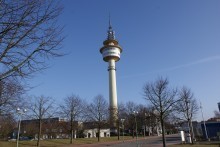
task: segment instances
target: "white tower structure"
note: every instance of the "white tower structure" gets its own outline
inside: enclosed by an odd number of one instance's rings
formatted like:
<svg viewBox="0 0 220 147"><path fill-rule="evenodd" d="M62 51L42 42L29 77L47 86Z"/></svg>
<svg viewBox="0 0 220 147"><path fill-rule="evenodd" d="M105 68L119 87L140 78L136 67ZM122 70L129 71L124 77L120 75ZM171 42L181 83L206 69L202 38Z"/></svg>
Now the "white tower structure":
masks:
<svg viewBox="0 0 220 147"><path fill-rule="evenodd" d="M116 71L115 62L119 61L120 59L120 53L122 52L122 48L119 46L118 42L115 38L115 33L112 28L111 23L109 18L109 27L107 33L107 38L103 43L104 46L100 49L100 51L103 57L103 60L109 64L108 68L109 76L109 101L110 119L110 126L112 129L117 127L117 121L118 117L117 112L118 112L117 101L117 96L116 77Z"/></svg>

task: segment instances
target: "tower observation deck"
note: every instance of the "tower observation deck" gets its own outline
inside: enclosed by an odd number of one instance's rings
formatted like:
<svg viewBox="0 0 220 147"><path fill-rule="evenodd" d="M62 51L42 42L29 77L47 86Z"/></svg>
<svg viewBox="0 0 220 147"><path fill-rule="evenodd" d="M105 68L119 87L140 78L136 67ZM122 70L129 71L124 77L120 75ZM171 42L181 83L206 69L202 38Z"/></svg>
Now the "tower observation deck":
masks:
<svg viewBox="0 0 220 147"><path fill-rule="evenodd" d="M117 95L116 76L116 71L115 62L119 61L120 59L120 55L122 51L122 49L119 45L118 41L115 38L115 33L113 29L112 28L110 20L109 21L109 27L107 33L107 38L103 43L104 46L100 49L100 53L102 54L103 58L103 60L109 64L108 68L109 76L109 101L110 121L110 125L111 129L115 129L117 126L118 113L117 100Z"/></svg>

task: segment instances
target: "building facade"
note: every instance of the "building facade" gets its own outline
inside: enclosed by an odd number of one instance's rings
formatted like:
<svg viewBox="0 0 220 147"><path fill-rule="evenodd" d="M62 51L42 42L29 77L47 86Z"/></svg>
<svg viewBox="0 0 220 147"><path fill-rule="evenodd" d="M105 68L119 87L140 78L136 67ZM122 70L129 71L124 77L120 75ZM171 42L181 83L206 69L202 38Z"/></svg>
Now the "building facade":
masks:
<svg viewBox="0 0 220 147"><path fill-rule="evenodd" d="M66 138L70 138L71 136L70 123L68 120L57 118L59 117L54 117L56 118L51 118L43 119L42 121L41 138L44 139L51 139ZM96 127L96 122L84 122L74 121L73 125L74 127L74 131L73 129L74 134L74 138L88 138L97 137L98 135L98 130ZM39 127L39 120L37 119L34 119L30 120L23 120L21 121L21 125L20 136L27 136L34 139L37 139L38 135ZM110 137L110 129L105 126L102 126L104 127L100 129L100 137Z"/></svg>
<svg viewBox="0 0 220 147"><path fill-rule="evenodd" d="M83 137L88 138L94 138L98 137L98 129L96 128L92 129L85 129L83 132L85 136ZM110 129L100 129L100 137L110 137Z"/></svg>
<svg viewBox="0 0 220 147"><path fill-rule="evenodd" d="M203 134L203 138L206 138L205 133L206 135L204 124L206 127L207 135L209 139L213 140L217 140L220 139L220 118L212 118L210 119L204 123L201 124Z"/></svg>

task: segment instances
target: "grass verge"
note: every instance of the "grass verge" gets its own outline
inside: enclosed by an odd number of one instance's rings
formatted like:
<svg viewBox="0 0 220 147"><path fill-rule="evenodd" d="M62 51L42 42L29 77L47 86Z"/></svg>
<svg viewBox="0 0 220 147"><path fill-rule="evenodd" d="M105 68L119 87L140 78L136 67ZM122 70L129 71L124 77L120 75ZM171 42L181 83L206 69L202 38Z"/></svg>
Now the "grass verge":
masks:
<svg viewBox="0 0 220 147"><path fill-rule="evenodd" d="M40 141L41 147L60 147L65 145L69 145L70 143L70 139L49 139L47 140L42 140ZM73 140L73 144L77 145L82 144L91 144L98 143L98 139L96 138L78 138ZM36 146L37 142L36 140L32 141L19 141L19 147L27 147ZM16 141L0 141L0 147L16 147ZM107 142L118 141L118 138L116 137L106 137L104 138L100 138L100 142ZM126 136L125 135L124 140L129 140L134 139L130 136ZM122 141L122 137L121 136L120 141Z"/></svg>

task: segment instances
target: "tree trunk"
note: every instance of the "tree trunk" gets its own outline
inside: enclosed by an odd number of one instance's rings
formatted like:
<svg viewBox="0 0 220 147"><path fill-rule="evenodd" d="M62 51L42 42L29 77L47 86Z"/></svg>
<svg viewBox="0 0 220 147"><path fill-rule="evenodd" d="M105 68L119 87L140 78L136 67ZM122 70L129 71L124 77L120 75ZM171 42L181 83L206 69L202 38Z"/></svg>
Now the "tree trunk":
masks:
<svg viewBox="0 0 220 147"><path fill-rule="evenodd" d="M38 123L39 127L38 134L37 146L40 147L40 142L41 132L42 122L41 121L43 120L39 119L39 125Z"/></svg>
<svg viewBox="0 0 220 147"><path fill-rule="evenodd" d="M71 123L70 121L71 125L71 135L70 144L74 143L73 142L73 134L74 136L73 131L73 120L71 116Z"/></svg>
<svg viewBox="0 0 220 147"><path fill-rule="evenodd" d="M134 138L134 128L132 131L132 138Z"/></svg>
<svg viewBox="0 0 220 147"><path fill-rule="evenodd" d="M194 138L192 137L194 137L192 124L191 119L188 119L189 130L191 141L192 144L194 144Z"/></svg>
<svg viewBox="0 0 220 147"><path fill-rule="evenodd" d="M98 128L98 143L100 140L100 125Z"/></svg>
<svg viewBox="0 0 220 147"><path fill-rule="evenodd" d="M161 118L161 123L162 133L163 147L166 147L166 141L165 134L164 121L161 115L160 120Z"/></svg>
<svg viewBox="0 0 220 147"><path fill-rule="evenodd" d="M120 140L120 123L118 118L117 132L118 130L117 134L118 136L118 140Z"/></svg>
<svg viewBox="0 0 220 147"><path fill-rule="evenodd" d="M70 142L72 145L73 141L73 130L71 128L71 137Z"/></svg>

